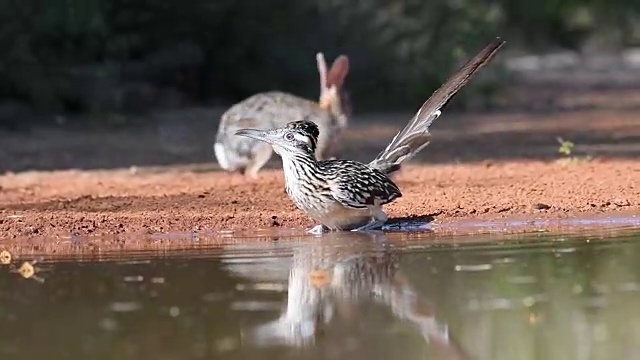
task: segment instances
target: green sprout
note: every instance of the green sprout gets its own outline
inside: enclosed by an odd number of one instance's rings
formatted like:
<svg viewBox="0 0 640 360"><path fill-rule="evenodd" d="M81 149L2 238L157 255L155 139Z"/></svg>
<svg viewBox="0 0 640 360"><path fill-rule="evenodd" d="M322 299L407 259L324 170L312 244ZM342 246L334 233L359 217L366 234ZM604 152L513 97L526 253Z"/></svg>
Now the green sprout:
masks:
<svg viewBox="0 0 640 360"><path fill-rule="evenodd" d="M565 156L557 161L567 163L575 163L583 161L588 161L592 160L592 156L577 156L573 154L574 146L575 148L575 143L571 141L558 137L556 139L560 145L557 152Z"/></svg>
<svg viewBox="0 0 640 360"><path fill-rule="evenodd" d="M564 140L563 138L559 137L557 137L557 141L558 141L560 145L558 149L558 152L566 156L570 156L573 148L574 148L575 144L572 142L568 140Z"/></svg>

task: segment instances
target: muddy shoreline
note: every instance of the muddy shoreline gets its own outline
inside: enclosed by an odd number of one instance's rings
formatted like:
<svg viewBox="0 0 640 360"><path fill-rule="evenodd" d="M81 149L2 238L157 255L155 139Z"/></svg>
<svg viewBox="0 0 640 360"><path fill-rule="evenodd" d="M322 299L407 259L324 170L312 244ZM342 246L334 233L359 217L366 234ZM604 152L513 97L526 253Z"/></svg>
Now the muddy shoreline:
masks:
<svg viewBox="0 0 640 360"><path fill-rule="evenodd" d="M277 245L297 244L301 241L356 241L364 237L381 240L381 234L354 233L346 232L325 234L321 236L307 234L302 228L279 228L265 229L179 231L168 233L130 233L76 236L72 235L48 237L32 235L3 240L0 249L9 252L14 260L45 262L66 261L131 261L168 256L209 257L222 255L230 246L251 244L252 252L259 252L262 248L271 253ZM593 241L605 241L610 238L637 234L640 228L640 217L636 213L619 212L613 213L569 215L560 218L549 215L535 216L512 216L482 219L472 218L448 218L440 220L435 219L427 225L428 230L419 232L403 231L384 231L385 240L401 248L413 242L436 250L444 247L472 245L488 245L515 241L522 244L522 240L533 241L531 245L549 241L565 243L573 238L587 238Z"/></svg>
<svg viewBox="0 0 640 360"><path fill-rule="evenodd" d="M134 236L171 233L214 233L221 230L304 229L314 223L295 208L285 194L279 160L275 157L257 180L249 180L240 175L221 172L213 159L211 144L215 130L215 119L191 112L192 116L175 114L136 129L38 129L29 134L0 133L0 142L5 146L0 153L0 162L5 172L0 178L0 246L17 249L30 243L20 239L37 239L42 252L65 251L59 243L74 238L99 237L125 234ZM433 126L433 142L395 178L404 196L385 208L393 218L432 217L435 224L461 220L553 219L640 214L640 109L605 109L535 114L518 113L449 115ZM344 148L344 158L366 161L383 147L408 118L408 114L380 114L354 118ZM559 154L558 136L576 144L569 155ZM145 241L139 239L135 246L104 240L103 245L133 249L145 249ZM503 232L539 230L525 227L510 227Z"/></svg>
<svg viewBox="0 0 640 360"><path fill-rule="evenodd" d="M37 172L8 175L3 178L2 205L0 226L3 246L22 243L25 238L48 238L53 243L74 238L128 234L147 235L167 233L210 233L222 230L303 229L314 223L295 208L284 193L282 174L278 169L267 169L259 180L249 181L241 176L217 172L190 172L183 169L148 173L125 170ZM435 233L451 233L438 225L460 220L499 220L518 218L525 220L525 225L501 229L506 233L539 230L539 225L526 226L527 219L557 219L599 216L632 216L640 214L640 196L636 183L640 175L640 163L628 160L592 160L587 162L571 163L534 161L514 163L447 165L410 165L396 179L405 196L385 208L392 218L422 217L433 221ZM468 233L478 230L459 230Z"/></svg>

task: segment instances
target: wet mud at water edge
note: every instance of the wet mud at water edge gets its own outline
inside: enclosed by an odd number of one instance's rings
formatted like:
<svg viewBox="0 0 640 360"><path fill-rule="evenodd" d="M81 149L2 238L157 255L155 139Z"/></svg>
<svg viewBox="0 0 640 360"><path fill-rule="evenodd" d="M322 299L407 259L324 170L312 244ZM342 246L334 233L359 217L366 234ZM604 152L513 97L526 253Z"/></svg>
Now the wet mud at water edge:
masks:
<svg viewBox="0 0 640 360"><path fill-rule="evenodd" d="M0 354L3 358L92 359L132 359L151 358L174 359L409 359L635 359L640 353L640 289L640 233L635 229L619 229L607 232L510 235L509 240L477 235L465 242L434 242L426 233L333 233L320 240L306 236L289 236L287 241L239 242L184 252L148 251L137 253L115 252L91 259L77 254L34 258L28 256L0 257Z"/></svg>
<svg viewBox="0 0 640 360"><path fill-rule="evenodd" d="M277 228L235 230L193 231L148 234L140 233L128 233L105 235L80 236L76 235L55 237L35 236L4 240L0 244L0 249L19 257L48 258L75 256L87 260L100 260L118 254L125 256L134 256L146 253L179 253L197 257L200 252L219 251L228 246L242 246L258 255L265 245L276 244L291 244L301 240L323 242L338 238L348 241L351 233L356 239L360 236L358 232L334 232L320 235L310 234L303 228ZM404 246L408 246L416 239L435 245L453 245L492 241L508 243L523 238L538 239L564 233L585 234L601 239L616 236L627 231L640 229L640 216L623 214L615 216L605 214L598 216L557 219L539 219L507 218L491 220L465 219L450 219L437 222L428 217L391 218L381 231L366 232L363 236L385 236Z"/></svg>

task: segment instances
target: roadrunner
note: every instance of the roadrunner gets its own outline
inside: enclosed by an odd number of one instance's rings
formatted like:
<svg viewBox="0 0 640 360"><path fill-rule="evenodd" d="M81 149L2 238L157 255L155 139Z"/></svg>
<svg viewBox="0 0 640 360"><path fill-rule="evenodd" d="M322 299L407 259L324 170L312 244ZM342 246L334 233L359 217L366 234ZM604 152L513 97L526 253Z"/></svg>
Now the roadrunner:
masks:
<svg viewBox="0 0 640 360"><path fill-rule="evenodd" d="M235 132L236 135L250 137L270 144L278 155L282 158L286 192L296 206L320 224L313 227L309 232L320 233L330 230L372 230L381 228L388 218L381 207L402 196L398 187L389 177L400 169L402 164L414 156L429 144L431 136L429 130L430 125L441 115L441 111L456 93L485 65L489 62L505 42L497 37L445 82L422 106L405 127L397 133L390 143L374 160L367 164L349 160L328 160L318 161L315 154L319 133L318 126L311 121L305 120L291 122L281 127L269 130L253 129L242 129Z"/></svg>

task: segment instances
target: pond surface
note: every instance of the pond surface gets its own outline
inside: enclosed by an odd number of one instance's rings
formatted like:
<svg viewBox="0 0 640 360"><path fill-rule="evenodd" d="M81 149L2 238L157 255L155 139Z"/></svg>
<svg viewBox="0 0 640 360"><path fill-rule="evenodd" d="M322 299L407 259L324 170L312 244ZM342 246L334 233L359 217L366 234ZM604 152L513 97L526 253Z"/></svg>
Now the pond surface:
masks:
<svg viewBox="0 0 640 360"><path fill-rule="evenodd" d="M640 234L630 230L604 235L523 235L500 240L478 237L471 241L436 241L431 234L332 234L321 238L305 237L246 243L239 242L186 252L104 255L102 262L80 261L71 257L41 258L36 278L24 278L4 265L0 270L0 359L441 359L640 359Z"/></svg>

